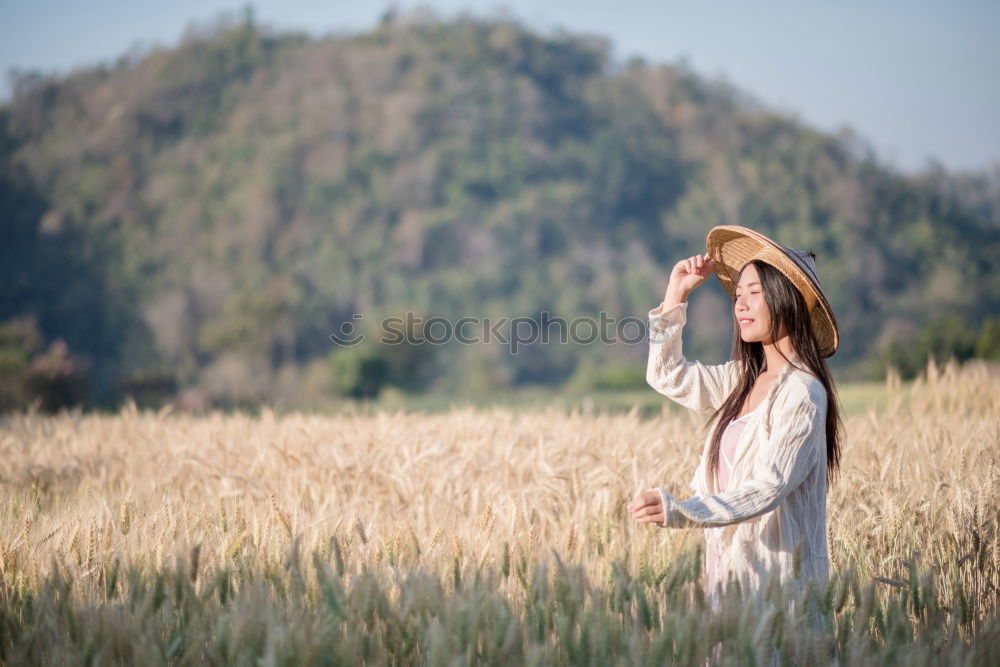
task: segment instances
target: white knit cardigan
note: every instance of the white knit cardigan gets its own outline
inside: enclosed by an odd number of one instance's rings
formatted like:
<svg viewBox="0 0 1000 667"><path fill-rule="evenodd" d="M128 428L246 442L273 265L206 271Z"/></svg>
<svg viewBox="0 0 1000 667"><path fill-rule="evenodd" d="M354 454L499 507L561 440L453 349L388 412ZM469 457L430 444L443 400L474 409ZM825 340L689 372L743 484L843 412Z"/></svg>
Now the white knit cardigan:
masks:
<svg viewBox="0 0 1000 667"><path fill-rule="evenodd" d="M760 591L775 574L785 587L790 584L798 590L810 579L825 586L829 575L826 527L826 437L827 393L820 380L804 369L800 357L790 356L794 364L786 364L771 385L760 410L756 410L741 434L727 491L718 493L708 485L708 451L715 424L706 437L700 461L690 485L696 495L682 502L660 488L665 516L664 527L704 527L707 547L722 546L723 581L731 571L745 592ZM686 320L686 301L669 307L661 306L649 312L650 342L646 381L658 392L703 415L711 415L736 387L738 369L735 360L717 366L687 361L682 353L681 333ZM706 548L706 568L710 560Z"/></svg>

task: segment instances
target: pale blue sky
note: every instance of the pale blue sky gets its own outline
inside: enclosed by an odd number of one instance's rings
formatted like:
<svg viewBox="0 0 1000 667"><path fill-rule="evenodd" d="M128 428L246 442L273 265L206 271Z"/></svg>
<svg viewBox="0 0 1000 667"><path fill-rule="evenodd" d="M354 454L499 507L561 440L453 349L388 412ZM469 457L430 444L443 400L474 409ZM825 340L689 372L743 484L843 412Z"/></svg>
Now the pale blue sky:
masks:
<svg viewBox="0 0 1000 667"><path fill-rule="evenodd" d="M529 25L543 31L559 28L604 35L613 42L617 59L639 54L651 61L673 62L683 56L695 70L710 76L724 76L771 106L827 131L847 123L870 141L883 161L908 171L923 166L931 156L952 169L980 169L1000 160L1000 3L996 0L657 0L618 0L612 3L583 0L513 0L503 3L468 0L433 0L421 3L374 0L258 0L253 3L258 21L279 28L305 29L315 34L371 28L388 5L406 10L420 3L447 16L464 9L483 14L504 7ZM245 2L217 0L175 0L168 2L109 0L0 0L0 73L15 68L65 72L77 66L112 60L136 45L171 45L191 22L205 23L223 11L237 11ZM8 98L9 88L4 76L0 97Z"/></svg>

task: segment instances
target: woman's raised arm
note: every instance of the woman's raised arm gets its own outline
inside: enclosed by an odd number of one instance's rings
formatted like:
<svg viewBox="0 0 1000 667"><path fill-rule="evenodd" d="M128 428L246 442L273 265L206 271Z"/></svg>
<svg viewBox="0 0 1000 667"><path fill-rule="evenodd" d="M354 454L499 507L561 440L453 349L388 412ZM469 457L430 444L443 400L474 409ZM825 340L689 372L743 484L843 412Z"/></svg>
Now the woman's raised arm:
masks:
<svg viewBox="0 0 1000 667"><path fill-rule="evenodd" d="M679 261L673 269L663 303L649 312L649 351L646 380L653 389L680 404L703 414L710 414L720 406L732 390L736 380L734 361L716 365L706 365L698 361L690 362L683 356L681 334L686 321L687 296L712 273L713 263L705 254Z"/></svg>

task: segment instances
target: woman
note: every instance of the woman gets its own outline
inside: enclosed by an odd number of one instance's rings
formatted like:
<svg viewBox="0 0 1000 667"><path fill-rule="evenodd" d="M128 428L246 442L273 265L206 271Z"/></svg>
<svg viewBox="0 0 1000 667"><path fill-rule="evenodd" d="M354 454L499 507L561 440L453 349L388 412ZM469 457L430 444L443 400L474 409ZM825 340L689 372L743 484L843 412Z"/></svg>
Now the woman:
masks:
<svg viewBox="0 0 1000 667"><path fill-rule="evenodd" d="M706 254L683 259L673 267L663 303L650 312L650 346L646 381L658 392L710 418L708 424L724 425L709 432L691 487L696 495L682 502L660 488L640 494L627 505L636 521L668 527L704 527L706 539L706 594L714 610L719 608L720 587L733 575L746 593L762 590L772 576L800 591L809 579L825 585L829 575L826 530L826 486L838 469L841 429L834 388L825 360L835 352L840 342L836 321L818 280L813 253L787 248L748 228L722 225L709 232ZM733 360L716 366L687 361L682 353L681 332L686 320L687 297L714 271L733 300L734 332Z"/></svg>

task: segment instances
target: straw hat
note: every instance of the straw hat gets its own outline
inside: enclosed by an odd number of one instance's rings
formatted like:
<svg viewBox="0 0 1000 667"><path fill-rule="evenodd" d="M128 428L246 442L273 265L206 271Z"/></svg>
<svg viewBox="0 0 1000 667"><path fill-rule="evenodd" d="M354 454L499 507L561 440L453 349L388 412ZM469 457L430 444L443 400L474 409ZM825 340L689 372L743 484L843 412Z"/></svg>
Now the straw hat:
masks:
<svg viewBox="0 0 1000 667"><path fill-rule="evenodd" d="M740 271L751 260L760 260L776 268L795 285L804 298L809 311L820 354L824 357L831 357L839 346L839 334L836 320L819 280L813 253L786 247L749 228L731 225L715 226L709 233L706 242L708 256L714 261L714 272L728 293L734 298Z"/></svg>

